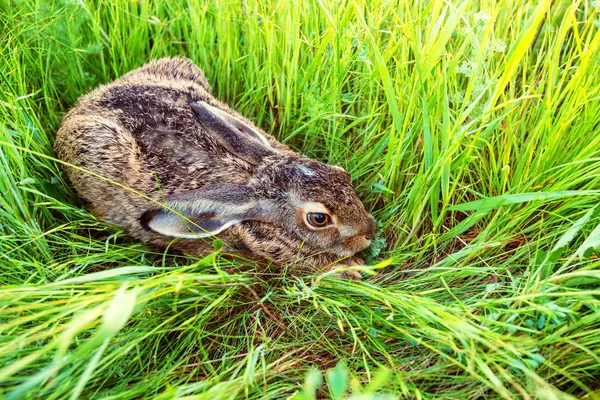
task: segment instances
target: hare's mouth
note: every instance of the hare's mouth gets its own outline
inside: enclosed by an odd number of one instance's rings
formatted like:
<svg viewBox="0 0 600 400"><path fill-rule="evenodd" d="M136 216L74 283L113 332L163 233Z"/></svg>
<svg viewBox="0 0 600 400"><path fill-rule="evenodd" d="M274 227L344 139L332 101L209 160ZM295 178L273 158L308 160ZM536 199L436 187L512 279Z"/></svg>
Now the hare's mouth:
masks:
<svg viewBox="0 0 600 400"><path fill-rule="evenodd" d="M345 240L343 244L343 248L351 253L350 255L357 253L369 247L371 243L371 240L364 236L355 236L349 238Z"/></svg>

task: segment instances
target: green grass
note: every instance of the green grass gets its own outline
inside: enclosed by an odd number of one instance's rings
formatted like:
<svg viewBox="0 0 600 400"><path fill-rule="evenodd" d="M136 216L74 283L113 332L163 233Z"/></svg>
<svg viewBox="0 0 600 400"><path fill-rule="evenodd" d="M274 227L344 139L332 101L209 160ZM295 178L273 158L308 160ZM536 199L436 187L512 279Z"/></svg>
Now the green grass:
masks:
<svg viewBox="0 0 600 400"><path fill-rule="evenodd" d="M314 388L321 387L318 396L340 398L347 392L364 399L386 394L406 398L600 398L600 4L596 1L412 1L362 0L134 1L0 0L0 391L0 398L137 398L314 398ZM294 148L317 159L343 166L350 172L365 203L380 223L380 236L368 259L377 275L352 284L326 276L226 260L218 252L203 259L157 253L102 224L84 210L52 153L53 138L62 116L80 95L152 59L168 55L186 55L202 67L219 97Z"/></svg>

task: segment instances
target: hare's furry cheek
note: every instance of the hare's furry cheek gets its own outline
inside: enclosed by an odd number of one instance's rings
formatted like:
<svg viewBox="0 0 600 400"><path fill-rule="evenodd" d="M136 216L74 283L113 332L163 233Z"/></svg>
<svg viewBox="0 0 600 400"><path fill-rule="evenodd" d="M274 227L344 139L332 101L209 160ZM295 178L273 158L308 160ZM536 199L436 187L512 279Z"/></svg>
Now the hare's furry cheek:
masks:
<svg viewBox="0 0 600 400"><path fill-rule="evenodd" d="M277 264L293 263L297 265L305 264L311 268L318 268L335 262L341 258L352 255L336 242L335 235L330 232L296 232L289 226L277 225L255 221L245 221L230 227L230 233L236 237L235 243L238 249L250 255L259 256Z"/></svg>

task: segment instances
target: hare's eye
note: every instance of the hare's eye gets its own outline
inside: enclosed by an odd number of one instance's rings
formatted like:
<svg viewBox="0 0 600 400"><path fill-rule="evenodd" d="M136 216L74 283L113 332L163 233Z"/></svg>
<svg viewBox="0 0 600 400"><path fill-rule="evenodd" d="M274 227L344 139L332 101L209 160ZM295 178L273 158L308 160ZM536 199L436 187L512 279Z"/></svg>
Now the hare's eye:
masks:
<svg viewBox="0 0 600 400"><path fill-rule="evenodd" d="M309 224L315 227L324 227L330 224L331 220L331 218L328 214L322 213L308 213L307 216L307 220Z"/></svg>

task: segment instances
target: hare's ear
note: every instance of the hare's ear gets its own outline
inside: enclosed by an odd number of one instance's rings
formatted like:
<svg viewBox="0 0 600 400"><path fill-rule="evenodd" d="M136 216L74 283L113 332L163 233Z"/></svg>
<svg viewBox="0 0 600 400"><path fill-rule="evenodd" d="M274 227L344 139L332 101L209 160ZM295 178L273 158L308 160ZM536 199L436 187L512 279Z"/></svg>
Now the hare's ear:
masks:
<svg viewBox="0 0 600 400"><path fill-rule="evenodd" d="M181 195L171 197L166 199L165 206L147 210L140 218L141 225L146 229L165 236L179 238L201 238L215 235L236 223L247 220L270 221L277 219L277 211L275 205L270 201L257 199L254 190L246 186L227 184L215 185L208 189L197 190Z"/></svg>
<svg viewBox="0 0 600 400"><path fill-rule="evenodd" d="M232 115L203 101L199 101L190 104L199 122L211 130L217 140L221 144L231 153L254 165L260 164L265 157L277 155L278 150L272 147L266 138L254 128Z"/></svg>

